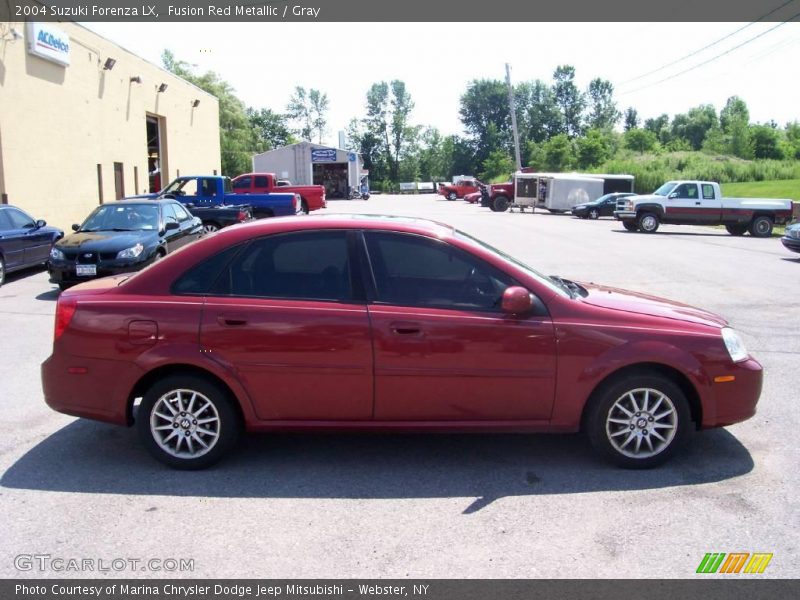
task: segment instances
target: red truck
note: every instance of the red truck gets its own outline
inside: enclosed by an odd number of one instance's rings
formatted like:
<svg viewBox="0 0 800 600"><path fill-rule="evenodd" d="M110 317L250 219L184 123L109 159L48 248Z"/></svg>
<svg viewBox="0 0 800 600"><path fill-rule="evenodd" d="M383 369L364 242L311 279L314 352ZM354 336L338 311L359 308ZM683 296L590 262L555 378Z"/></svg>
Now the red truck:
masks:
<svg viewBox="0 0 800 600"><path fill-rule="evenodd" d="M307 213L326 207L325 187L320 185L284 185L284 180L278 180L274 173L245 173L232 179L233 194L293 193L300 195L302 204L302 212Z"/></svg>
<svg viewBox="0 0 800 600"><path fill-rule="evenodd" d="M473 178L458 179L454 184L440 184L438 192L441 195L452 201L458 198L462 198L468 194L480 191L481 182Z"/></svg>

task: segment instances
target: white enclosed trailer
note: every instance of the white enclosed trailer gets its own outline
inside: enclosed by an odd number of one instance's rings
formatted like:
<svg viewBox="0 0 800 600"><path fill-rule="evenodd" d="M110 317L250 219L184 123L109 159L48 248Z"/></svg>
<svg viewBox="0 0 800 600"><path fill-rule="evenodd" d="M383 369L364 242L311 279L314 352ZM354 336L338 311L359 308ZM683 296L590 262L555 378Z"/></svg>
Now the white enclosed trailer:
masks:
<svg viewBox="0 0 800 600"><path fill-rule="evenodd" d="M573 174L553 173L534 173L516 172L515 177L514 202L512 207L521 209L530 208L543 208L555 213L567 212L578 204L592 201L603 195L604 183L603 179Z"/></svg>

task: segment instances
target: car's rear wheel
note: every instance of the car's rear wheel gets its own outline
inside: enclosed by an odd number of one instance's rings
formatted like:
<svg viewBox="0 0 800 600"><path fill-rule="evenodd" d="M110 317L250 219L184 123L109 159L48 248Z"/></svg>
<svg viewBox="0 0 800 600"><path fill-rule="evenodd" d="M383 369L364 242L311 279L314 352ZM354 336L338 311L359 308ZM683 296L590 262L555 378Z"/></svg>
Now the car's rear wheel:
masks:
<svg viewBox="0 0 800 600"><path fill-rule="evenodd" d="M599 213L597 209L591 209L588 214L588 218L594 220L599 218Z"/></svg>
<svg viewBox="0 0 800 600"><path fill-rule="evenodd" d="M770 217L762 215L754 218L750 225L749 230L750 234L755 237L770 237L773 229L773 222Z"/></svg>
<svg viewBox="0 0 800 600"><path fill-rule="evenodd" d="M457 199L457 194L454 192L449 192L447 196L447 199L451 201L453 201Z"/></svg>
<svg viewBox="0 0 800 600"><path fill-rule="evenodd" d="M639 215L637 224L639 229L640 230L645 233L654 233L659 229L660 221L656 214L650 212L646 212Z"/></svg>
<svg viewBox="0 0 800 600"><path fill-rule="evenodd" d="M728 233L735 236L740 236L744 235L747 231L747 225L726 225L725 227Z"/></svg>
<svg viewBox="0 0 800 600"><path fill-rule="evenodd" d="M585 424L590 439L595 448L613 462L622 467L637 469L654 467L669 459L685 441L690 429L691 416L685 395L673 381L661 375L644 373L619 379L607 386L596 395L589 407Z"/></svg>
<svg viewBox="0 0 800 600"><path fill-rule="evenodd" d="M622 224L625 229L630 232L634 232L638 231L638 227L637 223L629 221L624 221Z"/></svg>
<svg viewBox="0 0 800 600"><path fill-rule="evenodd" d="M174 468L190 470L208 467L229 452L241 433L242 425L229 394L216 383L195 375L186 374L170 376L155 383L145 394L139 407L136 419L138 432L146 448L156 459Z"/></svg>
<svg viewBox="0 0 800 600"><path fill-rule="evenodd" d="M305 199L301 199L301 212L306 215L308 215L310 211L309 212L309 207Z"/></svg>
<svg viewBox="0 0 800 600"><path fill-rule="evenodd" d="M209 234L217 231L221 228L217 223L208 221L203 223L203 234Z"/></svg>
<svg viewBox="0 0 800 600"><path fill-rule="evenodd" d="M4 259L0 256L0 286L1 288L5 281L5 273L6 275Z"/></svg>

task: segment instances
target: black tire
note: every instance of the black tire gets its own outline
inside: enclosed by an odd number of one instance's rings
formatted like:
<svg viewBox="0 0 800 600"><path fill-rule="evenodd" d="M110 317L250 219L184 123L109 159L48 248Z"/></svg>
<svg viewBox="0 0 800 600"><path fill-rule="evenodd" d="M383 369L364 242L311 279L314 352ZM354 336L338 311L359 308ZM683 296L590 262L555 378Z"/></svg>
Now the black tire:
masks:
<svg viewBox="0 0 800 600"><path fill-rule="evenodd" d="M492 200L492 210L495 212L506 212L511 205L509 198L502 196L498 196Z"/></svg>
<svg viewBox="0 0 800 600"><path fill-rule="evenodd" d="M728 233L735 236L740 236L744 235L747 231L747 225L726 225L725 227Z"/></svg>
<svg viewBox="0 0 800 600"><path fill-rule="evenodd" d="M221 229L220 225L217 223L212 221L203 222L203 231L202 229L203 235L213 233Z"/></svg>
<svg viewBox="0 0 800 600"><path fill-rule="evenodd" d="M447 195L447 199L451 201L455 201L457 199L457 195L456 192L449 192Z"/></svg>
<svg viewBox="0 0 800 600"><path fill-rule="evenodd" d="M212 381L192 374L176 374L158 381L145 393L136 416L136 425L142 443L157 460L173 468L184 470L203 469L218 461L233 448L242 431L241 419L228 392ZM190 399L195 394L195 404L199 398L210 403L207 408L203 403L195 415L191 411L198 408ZM173 436L171 432L183 432L185 437ZM165 426L170 427L161 431L154 428ZM171 438L177 440L172 450ZM207 449L202 447L203 442L211 447Z"/></svg>
<svg viewBox="0 0 800 600"><path fill-rule="evenodd" d="M588 213L587 217L593 220L597 220L599 217L599 211L596 209L591 209Z"/></svg>
<svg viewBox="0 0 800 600"><path fill-rule="evenodd" d="M0 288L5 283L5 279L6 273L4 260L1 256L0 259Z"/></svg>
<svg viewBox="0 0 800 600"><path fill-rule="evenodd" d="M624 228L628 231L630 232L634 232L638 231L638 226L636 222L628 221L623 221L622 223Z"/></svg>
<svg viewBox="0 0 800 600"><path fill-rule="evenodd" d="M758 237L762 238L771 236L774 224L771 218L764 215L754 217L748 229L752 237Z"/></svg>
<svg viewBox="0 0 800 600"><path fill-rule="evenodd" d="M308 215L310 211L309 212L309 207L305 199L301 199L301 210L302 214Z"/></svg>
<svg viewBox="0 0 800 600"><path fill-rule="evenodd" d="M690 410L685 396L678 385L670 379L659 374L643 372L613 380L595 393L587 410L584 426L593 446L609 460L619 466L632 469L645 469L657 466L669 459L686 441L692 427ZM645 389L648 395L645 401Z"/></svg>
<svg viewBox="0 0 800 600"><path fill-rule="evenodd" d="M649 212L644 212L638 215L637 222L638 229L644 233L654 233L658 230L660 223L659 217L655 213Z"/></svg>
<svg viewBox="0 0 800 600"><path fill-rule="evenodd" d="M59 289L62 291L63 291L71 287L72 287L73 284L71 284L63 282L59 282L58 285Z"/></svg>

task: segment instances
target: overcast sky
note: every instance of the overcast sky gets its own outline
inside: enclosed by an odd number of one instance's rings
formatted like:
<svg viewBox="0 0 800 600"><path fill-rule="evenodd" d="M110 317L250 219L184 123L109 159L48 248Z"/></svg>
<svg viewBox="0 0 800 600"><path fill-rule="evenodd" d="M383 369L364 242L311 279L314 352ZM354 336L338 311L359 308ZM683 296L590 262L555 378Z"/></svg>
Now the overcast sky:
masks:
<svg viewBox="0 0 800 600"><path fill-rule="evenodd" d="M800 117L800 23L792 22L775 28L778 23L571 23L452 23L348 23L137 23L86 23L87 27L140 56L159 65L161 52L168 47L179 59L195 65L195 72L216 71L230 83L247 106L283 111L296 84L326 92L330 102L328 143L335 144L338 130L344 129L351 118L364 115L365 93L374 81L403 79L415 102L412 123L435 126L447 134L463 132L458 113L460 96L473 78L505 78L504 63L511 63L514 83L539 78L551 84L553 70L564 63L575 66L577 83L583 89L597 76L612 81L620 111L632 105L642 118L683 112L696 105L710 103L720 110L729 96L738 95L746 101L753 122L777 121L781 126ZM666 65L730 35L721 42L671 66Z"/></svg>

